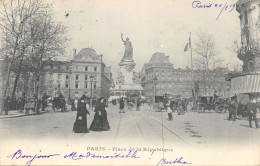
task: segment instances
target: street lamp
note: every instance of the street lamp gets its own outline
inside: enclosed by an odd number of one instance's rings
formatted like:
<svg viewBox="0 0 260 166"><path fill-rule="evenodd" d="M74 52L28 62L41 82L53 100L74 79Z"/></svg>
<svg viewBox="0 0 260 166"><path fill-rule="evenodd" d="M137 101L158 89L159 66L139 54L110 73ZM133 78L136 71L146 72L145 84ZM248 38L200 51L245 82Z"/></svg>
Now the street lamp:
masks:
<svg viewBox="0 0 260 166"><path fill-rule="evenodd" d="M157 77L155 76L154 80L153 78L154 82L154 104L155 102L156 90L156 85Z"/></svg>
<svg viewBox="0 0 260 166"><path fill-rule="evenodd" d="M92 84L94 76L92 75L90 75L91 87L91 93L90 104L90 108L93 109L92 96Z"/></svg>

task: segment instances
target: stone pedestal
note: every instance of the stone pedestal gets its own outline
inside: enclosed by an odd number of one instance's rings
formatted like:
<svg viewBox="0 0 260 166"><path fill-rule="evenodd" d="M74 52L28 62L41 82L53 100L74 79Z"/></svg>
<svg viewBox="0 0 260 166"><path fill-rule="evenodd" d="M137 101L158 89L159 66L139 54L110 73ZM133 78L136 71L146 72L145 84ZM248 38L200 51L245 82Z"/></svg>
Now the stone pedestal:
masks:
<svg viewBox="0 0 260 166"><path fill-rule="evenodd" d="M133 72L128 72L125 67L121 66L120 67L120 72L122 73L124 80L124 84L133 84L133 79L132 81L133 77Z"/></svg>
<svg viewBox="0 0 260 166"><path fill-rule="evenodd" d="M120 71L124 77L124 84L133 84L133 71L136 64L135 64L133 60L129 60L125 61L127 60L123 61L123 60L119 63Z"/></svg>

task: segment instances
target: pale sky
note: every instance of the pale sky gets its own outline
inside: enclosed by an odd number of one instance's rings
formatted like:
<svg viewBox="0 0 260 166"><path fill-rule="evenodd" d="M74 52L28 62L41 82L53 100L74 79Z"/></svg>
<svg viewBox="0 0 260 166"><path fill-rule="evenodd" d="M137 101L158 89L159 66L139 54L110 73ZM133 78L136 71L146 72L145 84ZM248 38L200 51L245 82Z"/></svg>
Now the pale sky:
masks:
<svg viewBox="0 0 260 166"><path fill-rule="evenodd" d="M215 38L220 55L225 60L223 65L229 64L230 69L234 69L234 66L241 63L233 49L234 41L237 40L240 42L240 24L238 14L235 9L229 13L230 8L223 11L218 20L215 20L223 7L204 9L192 8L192 0L123 0L58 0L54 0L55 17L69 27L69 38L71 38L67 50L67 55L72 54L72 49L76 48L78 53L83 48L91 47L96 50L97 54L104 54L103 60L106 65L112 67L112 72L118 68L118 64L122 58L124 53L124 46L121 40L120 34L124 33L124 38L128 37L132 43L133 47L133 57L136 64L135 70L138 71L142 69L144 63L148 63L153 53L158 52L163 52L169 57L175 68L185 68L187 65L190 66L190 52L184 52L184 48L189 39L189 32L192 32L192 44L196 39L196 33L201 29L211 34ZM228 7L232 4L236 3L236 0L203 0L204 4L221 2L223 5L227 2ZM66 17L66 13L70 14Z"/></svg>

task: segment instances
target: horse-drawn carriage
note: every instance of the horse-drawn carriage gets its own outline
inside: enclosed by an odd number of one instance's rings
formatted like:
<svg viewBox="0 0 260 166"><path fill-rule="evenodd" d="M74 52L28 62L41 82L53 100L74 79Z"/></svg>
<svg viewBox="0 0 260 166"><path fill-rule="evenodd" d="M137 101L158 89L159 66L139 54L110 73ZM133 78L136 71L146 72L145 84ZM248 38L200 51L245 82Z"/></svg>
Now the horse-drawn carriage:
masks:
<svg viewBox="0 0 260 166"><path fill-rule="evenodd" d="M211 110L215 110L215 105L213 100L213 96L209 96L203 95L205 96L199 96L197 102L197 112L202 113L200 112L205 112L206 110L211 111Z"/></svg>
<svg viewBox="0 0 260 166"><path fill-rule="evenodd" d="M55 111L60 109L62 111L60 112L65 112L67 108L66 107L66 101L64 97L62 97L58 96L60 97L54 97L52 101L52 107L54 112L57 112Z"/></svg>
<svg viewBox="0 0 260 166"><path fill-rule="evenodd" d="M164 102L163 104L164 100L163 102L164 98L163 96L155 96L155 102L153 106L154 110L157 112L161 112L164 108Z"/></svg>
<svg viewBox="0 0 260 166"><path fill-rule="evenodd" d="M35 114L39 114L41 108L41 104L42 105L40 101L34 98L29 98L25 103L24 110L25 108L25 115L29 115L31 113Z"/></svg>

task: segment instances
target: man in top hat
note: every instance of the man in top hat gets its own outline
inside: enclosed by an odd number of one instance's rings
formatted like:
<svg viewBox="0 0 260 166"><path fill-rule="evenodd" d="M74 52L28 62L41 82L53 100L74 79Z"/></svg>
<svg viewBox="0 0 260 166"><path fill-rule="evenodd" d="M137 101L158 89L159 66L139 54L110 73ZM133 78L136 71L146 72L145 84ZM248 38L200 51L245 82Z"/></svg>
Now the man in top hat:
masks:
<svg viewBox="0 0 260 166"><path fill-rule="evenodd" d="M248 110L249 120L249 125L251 129L252 127L252 120L256 121L255 122L255 124L256 128L260 128L258 126L258 121L256 117L257 111L256 100L252 97L254 96L250 96L250 101L249 101L247 106Z"/></svg>
<svg viewBox="0 0 260 166"><path fill-rule="evenodd" d="M237 99L236 95L232 97L231 96L231 101L228 108L229 112L229 116L228 120L231 120L233 116L233 118L234 122L236 120L236 116L238 107Z"/></svg>

